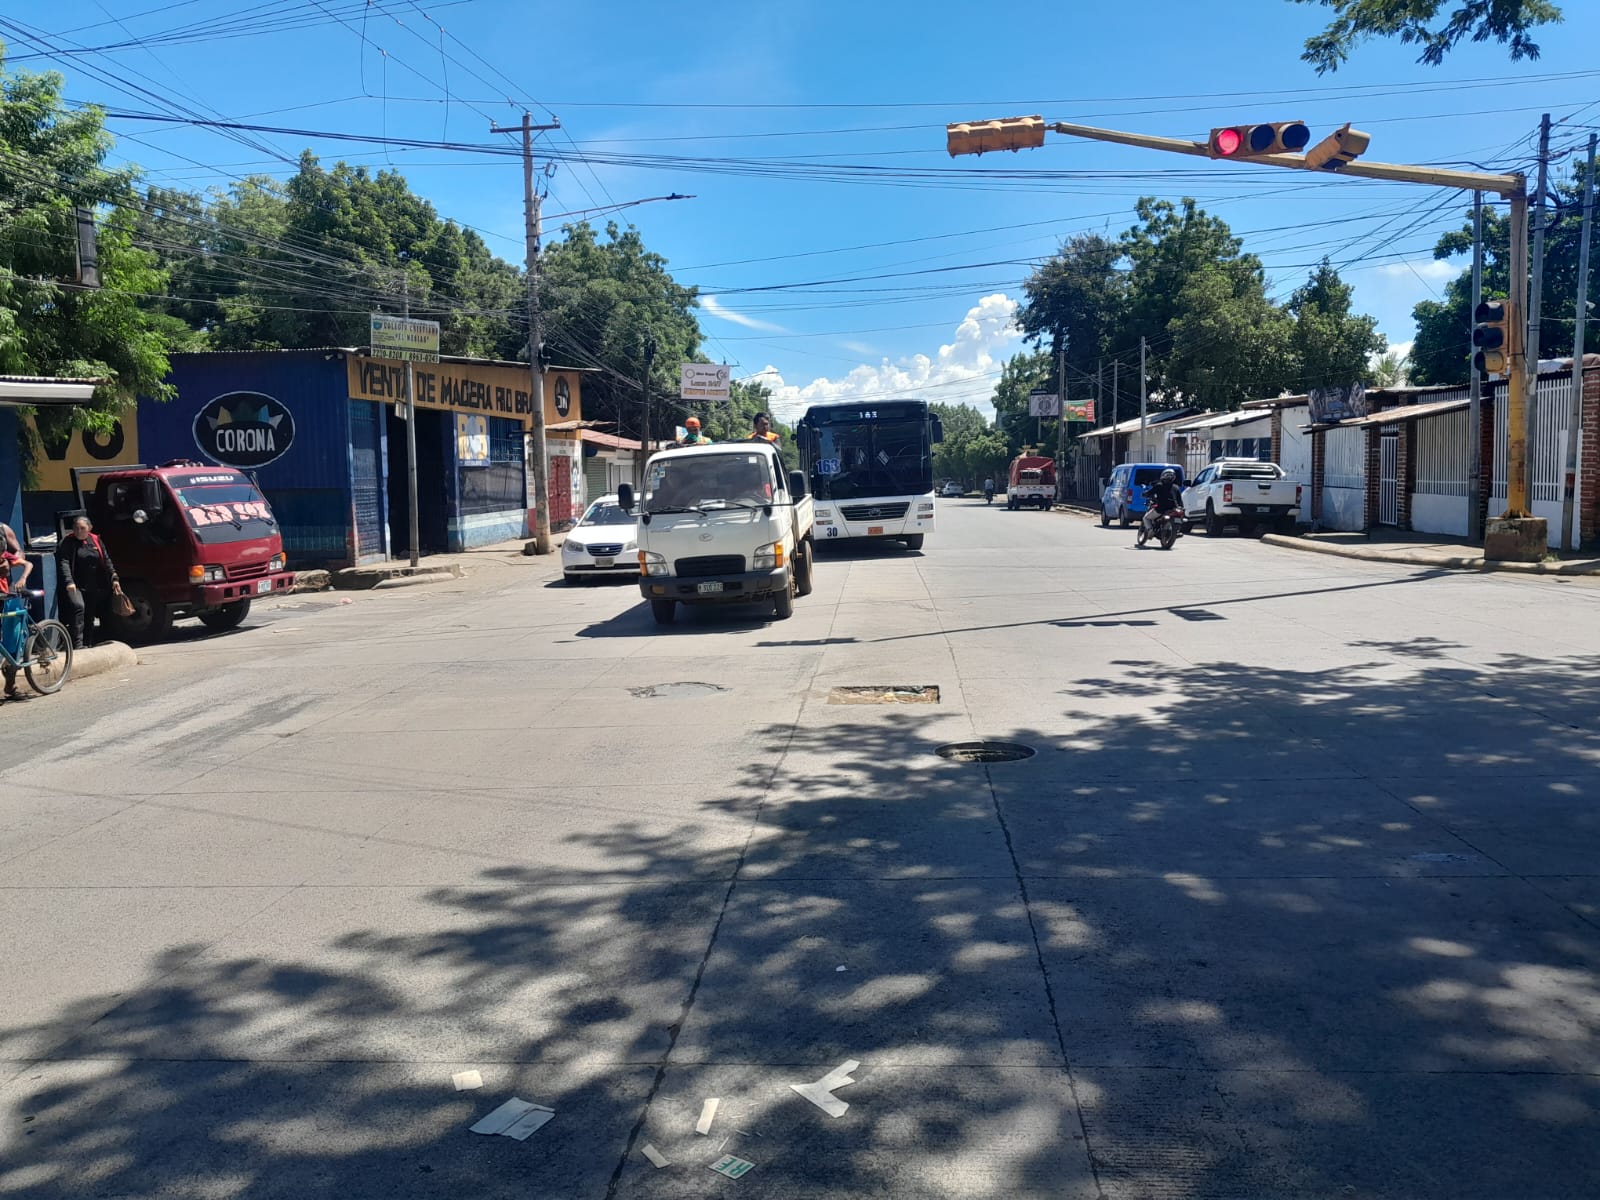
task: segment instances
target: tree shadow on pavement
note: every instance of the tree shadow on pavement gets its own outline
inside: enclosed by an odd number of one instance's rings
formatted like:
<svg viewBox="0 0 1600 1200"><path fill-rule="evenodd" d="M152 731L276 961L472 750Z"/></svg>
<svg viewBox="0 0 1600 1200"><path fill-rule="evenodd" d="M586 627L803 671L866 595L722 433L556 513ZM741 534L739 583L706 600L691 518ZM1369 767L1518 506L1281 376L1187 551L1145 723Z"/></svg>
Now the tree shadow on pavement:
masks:
<svg viewBox="0 0 1600 1200"><path fill-rule="evenodd" d="M358 889L335 916L315 915L296 888L215 946L176 946L150 960L143 980L115 994L88 994L42 1023L0 1022L0 1051L11 1063L0 1189L14 1196L777 1196L1056 1197L1060 1196L1549 1197L1582 1194L1600 1174L1600 930L1593 915L1600 836L1600 659L1504 659L1470 670L1406 654L1327 670L1123 662L1083 679L1061 671L1061 710L995 734L1039 750L1030 761L987 767L938 759L936 724L902 711L831 709L811 723L758 730L743 780L704 798L694 823L648 829L626 815L562 836L578 863L605 854L641 865L622 880L553 867L487 867L468 885ZM470 1134L466 1126L512 1094L554 1107L558 1116L525 1143ZM849 1060L862 1063L835 1120L789 1090ZM705 847L701 822L743 829L737 857ZM722 1152L758 1164L736 1183L705 1169ZM692 1132L703 1098L723 1101L710 1137ZM451 1073L482 1070L482 1091L453 1092ZM639 1152L649 1141L675 1165L654 1169Z"/></svg>

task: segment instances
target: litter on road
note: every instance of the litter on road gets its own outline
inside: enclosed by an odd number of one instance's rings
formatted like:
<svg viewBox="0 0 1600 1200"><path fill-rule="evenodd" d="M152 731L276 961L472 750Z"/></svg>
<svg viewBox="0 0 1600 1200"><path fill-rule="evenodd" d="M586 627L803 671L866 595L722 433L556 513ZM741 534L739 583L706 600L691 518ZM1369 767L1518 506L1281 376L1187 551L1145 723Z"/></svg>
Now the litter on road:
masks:
<svg viewBox="0 0 1600 1200"><path fill-rule="evenodd" d="M553 1109L517 1098L511 1098L470 1127L471 1132L488 1135L501 1135L524 1141L556 1115Z"/></svg>
<svg viewBox="0 0 1600 1200"><path fill-rule="evenodd" d="M716 1162L709 1165L709 1169L728 1177L736 1179L749 1172L755 1164L732 1155L725 1155Z"/></svg>
<svg viewBox="0 0 1600 1200"><path fill-rule="evenodd" d="M834 1118L842 1116L849 1107L848 1103L837 1098L831 1094L834 1089L855 1082L849 1077L852 1072L860 1067L859 1060L849 1060L812 1084L789 1084L790 1088Z"/></svg>
<svg viewBox="0 0 1600 1200"><path fill-rule="evenodd" d="M642 1155L657 1168L669 1167L670 1163L651 1143L646 1143L641 1149Z"/></svg>
<svg viewBox="0 0 1600 1200"><path fill-rule="evenodd" d="M709 1134L717 1109L720 1103L720 1098L709 1098L704 1101L701 1114L695 1128L697 1134L704 1135Z"/></svg>
<svg viewBox="0 0 1600 1200"><path fill-rule="evenodd" d="M463 1091L477 1089L483 1087L483 1080L481 1074L478 1070L468 1070L452 1074L452 1081L456 1091Z"/></svg>

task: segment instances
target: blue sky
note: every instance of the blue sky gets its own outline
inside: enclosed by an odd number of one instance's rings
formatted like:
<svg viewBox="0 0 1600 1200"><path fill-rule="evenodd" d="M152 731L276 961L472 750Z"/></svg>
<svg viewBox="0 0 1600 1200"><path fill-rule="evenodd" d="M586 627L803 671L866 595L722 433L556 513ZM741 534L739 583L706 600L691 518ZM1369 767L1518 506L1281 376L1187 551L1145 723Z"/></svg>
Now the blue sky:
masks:
<svg viewBox="0 0 1600 1200"><path fill-rule="evenodd" d="M949 160L942 147L945 122L1022 114L1191 138L1236 120L1306 119L1317 138L1346 119L1374 134L1370 159L1529 166L1540 112L1562 119L1554 144L1567 149L1600 120L1600 70L1585 49L1600 43L1600 5L1567 0L1567 23L1540 31L1541 59L1512 64L1498 45L1463 46L1440 69L1416 65L1411 47L1373 41L1336 75L1318 77L1298 53L1327 10L1286 0L1169 0L993 10L939 0L919 4L601 3L562 5L491 0L13 0L3 15L47 34L58 49L141 43L58 60L71 99L148 112L165 103L208 115L317 130L489 144L488 121L515 122L523 105L564 127L540 143L570 160L556 164L545 212L557 215L677 191L697 198L624 212L682 282L702 286L706 352L777 388L780 411L816 398L910 394L982 403L1018 341L1009 320L1029 266L1074 231L1126 229L1137 196L1198 197L1267 262L1273 294L1287 296L1321 255L1332 255L1392 343L1411 340L1411 306L1439 292L1452 272L1430 259L1437 233L1460 223L1467 199L1424 188L1245 167L1054 137L1039 151ZM204 188L253 172L287 175L299 150L398 169L444 213L484 231L497 253L521 261L521 172L510 158L272 134L251 148L210 130L116 119L120 153L161 180ZM226 37L237 13L301 24L299 28ZM8 38L13 66L52 66L33 38Z"/></svg>

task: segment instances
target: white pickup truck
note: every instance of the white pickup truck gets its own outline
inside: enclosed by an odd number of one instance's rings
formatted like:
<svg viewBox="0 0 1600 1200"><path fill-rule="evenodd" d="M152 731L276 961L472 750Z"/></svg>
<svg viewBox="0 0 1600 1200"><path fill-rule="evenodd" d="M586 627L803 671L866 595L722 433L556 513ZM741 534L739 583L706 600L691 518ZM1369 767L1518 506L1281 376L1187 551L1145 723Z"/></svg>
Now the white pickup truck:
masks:
<svg viewBox="0 0 1600 1200"><path fill-rule="evenodd" d="M1198 473L1182 494L1185 513L1189 519L1202 521L1209 536L1219 536L1228 525L1235 525L1245 536L1272 528L1281 532L1292 532L1297 521L1303 486L1287 478L1282 468L1274 463L1242 458L1223 458L1212 462Z"/></svg>
<svg viewBox="0 0 1600 1200"><path fill-rule="evenodd" d="M617 488L620 506L636 512L641 594L648 600L657 624L671 624L678 604L771 603L778 620L792 616L794 599L812 591L814 506L801 471L785 473L774 445L750 440L675 448L656 453L646 464L644 494L638 497L627 483Z"/></svg>

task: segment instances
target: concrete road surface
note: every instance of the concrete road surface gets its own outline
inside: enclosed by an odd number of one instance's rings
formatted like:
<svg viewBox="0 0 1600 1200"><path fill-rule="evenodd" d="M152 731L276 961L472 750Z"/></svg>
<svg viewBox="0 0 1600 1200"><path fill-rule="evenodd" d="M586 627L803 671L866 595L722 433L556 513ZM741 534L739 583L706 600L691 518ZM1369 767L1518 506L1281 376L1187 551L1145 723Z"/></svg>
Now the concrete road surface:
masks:
<svg viewBox="0 0 1600 1200"><path fill-rule="evenodd" d="M550 560L356 598L298 597L227 636L184 636L132 670L0 709L0 1193L18 1197L617 1197L925 1198L1228 1197L1558 1198L1600 1194L1600 588L1585 582L1451 575L1190 537L1166 554L1081 518L946 501L925 553L864 549L822 556L813 593L785 623L748 610L689 615L658 631L631 586L563 587ZM468 1130L511 1096L556 1110L526 1142ZM832 705L830 688L934 684L938 704ZM988 766L939 758L937 747L978 738L1021 743L1033 757ZM837 1119L789 1089L859 1060ZM738 1180L707 1169L726 1153L756 1164ZM711 1097L721 1101L707 1135L694 1126ZM457 1092L451 1076L469 1069L484 1086Z"/></svg>

